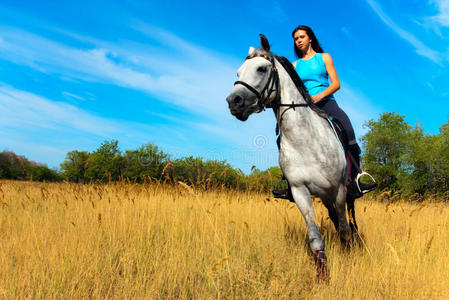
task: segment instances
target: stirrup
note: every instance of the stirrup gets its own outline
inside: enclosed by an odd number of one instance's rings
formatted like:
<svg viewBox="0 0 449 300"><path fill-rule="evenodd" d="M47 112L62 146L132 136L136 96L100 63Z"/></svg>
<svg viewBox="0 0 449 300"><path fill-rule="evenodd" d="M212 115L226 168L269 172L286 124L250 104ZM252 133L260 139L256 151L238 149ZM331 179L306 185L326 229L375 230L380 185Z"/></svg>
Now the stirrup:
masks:
<svg viewBox="0 0 449 300"><path fill-rule="evenodd" d="M377 183L375 179L374 179L372 175L364 171L361 172L363 173L358 173L356 179L356 184L358 189L360 193L364 194L371 191L377 187ZM374 188L372 189L362 191L359 184L359 179L365 175L366 175L370 177L373 182L374 183L376 184Z"/></svg>

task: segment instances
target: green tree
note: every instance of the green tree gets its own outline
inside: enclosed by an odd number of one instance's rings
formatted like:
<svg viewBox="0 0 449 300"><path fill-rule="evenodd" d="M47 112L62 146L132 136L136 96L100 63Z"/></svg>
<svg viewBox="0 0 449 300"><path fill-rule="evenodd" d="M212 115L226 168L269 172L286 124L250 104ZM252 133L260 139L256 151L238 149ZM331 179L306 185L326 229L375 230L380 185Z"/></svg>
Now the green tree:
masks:
<svg viewBox="0 0 449 300"><path fill-rule="evenodd" d="M124 168L123 176L133 181L142 182L145 177L159 178L161 175L163 169L169 159L169 155L165 153L156 146L150 143L141 146L138 150L127 150L124 157L126 164Z"/></svg>
<svg viewBox="0 0 449 300"><path fill-rule="evenodd" d="M60 177L57 171L48 168L47 166L43 165L34 165L29 168L29 178L36 181L59 181Z"/></svg>
<svg viewBox="0 0 449 300"><path fill-rule="evenodd" d="M85 173L85 177L89 181L95 181L106 182L118 180L122 174L123 170L125 166L125 161L119 149L117 140L113 140L109 141L104 141L97 150L90 154L85 165L86 167Z"/></svg>
<svg viewBox="0 0 449 300"><path fill-rule="evenodd" d="M75 151L68 152L64 161L60 166L62 173L62 177L63 177L70 181L79 183L83 182L87 182L87 178L85 176L86 167L88 159L90 154L86 151L81 151L73 150Z"/></svg>
<svg viewBox="0 0 449 300"><path fill-rule="evenodd" d="M411 167L407 162L406 158L410 151L410 144L412 128L408 123L404 121L404 116L394 113L383 113L378 120L370 120L363 125L369 129L361 140L364 151L363 160L364 168L372 174L377 180L381 190L386 188L395 190L400 188L401 176L405 176L411 171Z"/></svg>
<svg viewBox="0 0 449 300"><path fill-rule="evenodd" d="M229 164L224 161L209 160L205 161L201 158L196 158L192 156L177 159L170 162L171 166L169 171L170 178L174 181L182 181L194 185L200 185L206 188L211 187L224 186L230 188L235 188L239 186L240 180L240 176L237 170L234 170Z"/></svg>
<svg viewBox="0 0 449 300"><path fill-rule="evenodd" d="M278 167L272 167L264 171L262 171L253 166L251 173L244 178L246 184L246 189L254 190L259 191L270 191L276 188L287 188L287 185L276 186L279 181L283 175L281 169Z"/></svg>
<svg viewBox="0 0 449 300"><path fill-rule="evenodd" d="M424 134L422 126L417 126L412 130L410 138L410 150L405 159L405 163L410 167L410 171L402 179L403 190L407 193L417 193L423 195L427 193L434 194L444 193L449 190L449 143L449 124L443 124L440 128L440 134L436 135Z"/></svg>
<svg viewBox="0 0 449 300"><path fill-rule="evenodd" d="M207 176L205 184L210 187L224 186L230 188L237 188L240 180L240 176L237 170L234 170L226 161L206 160L203 167L206 178Z"/></svg>
<svg viewBox="0 0 449 300"><path fill-rule="evenodd" d="M418 125L410 131L409 141L408 145L410 150L404 155L404 166L407 166L406 172L404 172L400 178L400 185L404 193L412 194L417 193L422 195L431 189L433 185L434 171L434 151L428 151L435 146L435 137L424 133L422 126Z"/></svg>
<svg viewBox="0 0 449 300"><path fill-rule="evenodd" d="M449 122L440 126L440 133L438 137L437 146L437 152L436 150L437 155L436 159L435 168L438 174L436 182L437 180L438 191L445 192L449 192Z"/></svg>
<svg viewBox="0 0 449 300"><path fill-rule="evenodd" d="M0 178L10 179L14 179L23 180L27 178L27 168L29 165L29 161L23 156L16 155L14 152L8 151L4 151L0 153Z"/></svg>
<svg viewBox="0 0 449 300"><path fill-rule="evenodd" d="M0 153L0 179L7 179L11 178L11 176L10 163L9 158L5 152L6 151L4 151Z"/></svg>
<svg viewBox="0 0 449 300"><path fill-rule="evenodd" d="M171 161L172 168L172 172L171 174L174 181L181 181L186 182L192 184L200 183L202 179L205 179L206 175L204 170L204 161L200 158L196 158L192 156L181 158Z"/></svg>

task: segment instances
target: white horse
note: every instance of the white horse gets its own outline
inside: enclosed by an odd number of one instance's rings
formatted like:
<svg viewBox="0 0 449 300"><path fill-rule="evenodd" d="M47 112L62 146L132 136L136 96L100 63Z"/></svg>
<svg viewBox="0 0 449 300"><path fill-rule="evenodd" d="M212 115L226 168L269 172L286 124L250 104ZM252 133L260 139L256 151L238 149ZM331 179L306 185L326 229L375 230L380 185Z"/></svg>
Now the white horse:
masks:
<svg viewBox="0 0 449 300"><path fill-rule="evenodd" d="M279 157L279 164L290 185L293 198L304 218L307 226L310 247L314 254L319 276L326 276L327 270L323 239L315 220L315 215L311 195L319 196L327 208L330 216L343 242L349 242L352 237L351 227L356 229L356 223L349 225L346 217L345 208L347 199L346 186L348 179L348 166L344 151L327 118L314 107L304 85L291 75L292 66L286 59L272 54L267 39L261 34L261 49L250 48L248 56L243 64L238 70L237 74L239 79L235 84L233 90L227 99L231 113L239 120L244 121L253 113L262 111L266 107L272 107L274 111L281 134ZM289 67L290 74L286 72Z"/></svg>

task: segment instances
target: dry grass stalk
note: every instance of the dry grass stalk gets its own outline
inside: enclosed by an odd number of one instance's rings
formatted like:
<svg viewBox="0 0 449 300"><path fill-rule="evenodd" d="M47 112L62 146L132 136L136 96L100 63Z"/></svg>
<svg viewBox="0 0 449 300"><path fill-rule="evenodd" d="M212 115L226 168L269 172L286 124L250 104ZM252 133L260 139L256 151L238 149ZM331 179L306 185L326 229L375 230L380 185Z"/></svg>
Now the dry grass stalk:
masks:
<svg viewBox="0 0 449 300"><path fill-rule="evenodd" d="M192 299L442 299L449 294L449 272L446 253L449 246L449 208L447 204L439 203L412 204L401 200L389 204L388 210L395 214L385 214L386 204L362 199L356 202L361 244L348 251L340 246L339 239L323 205L316 202L316 215L325 238L331 279L327 286L315 282L315 268L308 250L307 231L302 218L296 207L285 201L275 201L264 193L242 192L223 189L202 191L180 182L175 186L155 181L149 184L135 184L124 181L112 184L47 184L31 182L0 181L0 298L97 298Z"/></svg>

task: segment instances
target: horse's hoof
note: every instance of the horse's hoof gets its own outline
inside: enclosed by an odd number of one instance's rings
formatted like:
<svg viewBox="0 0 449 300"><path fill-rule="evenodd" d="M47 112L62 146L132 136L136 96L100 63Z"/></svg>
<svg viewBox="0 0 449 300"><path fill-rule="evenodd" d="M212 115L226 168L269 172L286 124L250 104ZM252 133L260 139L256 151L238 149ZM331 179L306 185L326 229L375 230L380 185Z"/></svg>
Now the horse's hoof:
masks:
<svg viewBox="0 0 449 300"><path fill-rule="evenodd" d="M353 235L351 230L349 226L346 227L348 228L344 227L339 228L339 234L341 242L344 245L349 245L352 243Z"/></svg>
<svg viewBox="0 0 449 300"><path fill-rule="evenodd" d="M329 281L329 273L327 265L327 259L324 250L318 250L314 252L314 258L317 271L317 281L319 282L323 282L328 283Z"/></svg>

